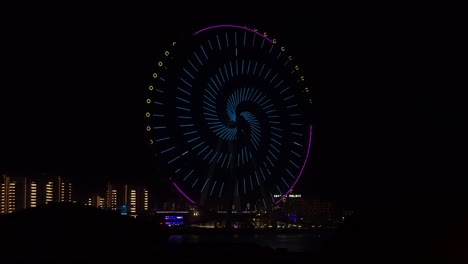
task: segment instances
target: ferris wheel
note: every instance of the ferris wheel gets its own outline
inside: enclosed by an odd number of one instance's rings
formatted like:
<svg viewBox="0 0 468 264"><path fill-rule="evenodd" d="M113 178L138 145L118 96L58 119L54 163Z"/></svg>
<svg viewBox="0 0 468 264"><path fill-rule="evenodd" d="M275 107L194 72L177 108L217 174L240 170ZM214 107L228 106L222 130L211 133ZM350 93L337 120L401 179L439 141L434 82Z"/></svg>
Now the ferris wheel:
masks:
<svg viewBox="0 0 468 264"><path fill-rule="evenodd" d="M256 29L237 25L216 25L203 28L169 42L156 61L147 87L146 112L148 142L156 155L168 164L171 173L167 176L174 188L191 203L209 208L225 210L231 207L238 210L267 210L278 203L293 190L298 183L305 169L310 153L312 138L312 126L308 116L308 105L312 102L302 69L295 62L294 57L279 41Z"/></svg>

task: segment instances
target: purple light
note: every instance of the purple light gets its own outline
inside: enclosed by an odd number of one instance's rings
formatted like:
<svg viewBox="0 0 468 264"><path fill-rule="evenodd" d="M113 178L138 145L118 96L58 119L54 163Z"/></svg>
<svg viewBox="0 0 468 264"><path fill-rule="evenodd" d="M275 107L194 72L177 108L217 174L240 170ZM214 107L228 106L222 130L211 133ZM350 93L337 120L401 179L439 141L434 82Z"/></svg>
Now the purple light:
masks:
<svg viewBox="0 0 468 264"><path fill-rule="evenodd" d="M245 30L256 34L269 42L273 44L274 42L263 34L262 34L255 30L242 26L225 24L223 25L217 25L204 28L193 33L194 36L201 33L212 29L221 28L235 28ZM287 196L292 190L297 183L299 179L304 171L308 158L310 152L312 136L312 125L310 125L309 134L309 140L305 159L302 167L296 179L288 191L278 199L275 203L276 204L283 200L283 198ZM175 182L173 182L174 187L190 202L195 205L195 202L179 188ZM182 154L183 155L187 154L187 151ZM237 55L237 48L236 50L236 57ZM299 144L295 142L293 143L299 145Z"/></svg>
<svg viewBox="0 0 468 264"><path fill-rule="evenodd" d="M173 182L173 184L178 191L188 200L193 204L195 204L195 202L191 199L179 188L175 182Z"/></svg>
<svg viewBox="0 0 468 264"><path fill-rule="evenodd" d="M214 25L216 26L212 26L199 30L192 34L195 35L196 35L200 33L211 29L220 28L237 28L249 31L254 33L260 36L265 39L271 43L273 43L274 42L262 34L257 31L254 30L246 27L235 25Z"/></svg>
<svg viewBox="0 0 468 264"><path fill-rule="evenodd" d="M304 163L298 176L293 184L289 190L275 202L275 206L276 205L281 201L283 200L283 198L287 196L292 190L297 183L303 172L308 159L309 154L310 152L312 137L312 125L310 125L309 140L308 146Z"/></svg>
<svg viewBox="0 0 468 264"><path fill-rule="evenodd" d="M312 137L312 125L310 125L309 134L309 140L306 155L303 165L296 179L288 191L275 202L275 206L276 205L281 201L283 200L283 198L287 196L292 190L297 183L300 177L301 177L306 165L310 151L311 147ZM193 204L195 204L195 202L179 188L175 182L173 182L173 184L178 191L189 201Z"/></svg>

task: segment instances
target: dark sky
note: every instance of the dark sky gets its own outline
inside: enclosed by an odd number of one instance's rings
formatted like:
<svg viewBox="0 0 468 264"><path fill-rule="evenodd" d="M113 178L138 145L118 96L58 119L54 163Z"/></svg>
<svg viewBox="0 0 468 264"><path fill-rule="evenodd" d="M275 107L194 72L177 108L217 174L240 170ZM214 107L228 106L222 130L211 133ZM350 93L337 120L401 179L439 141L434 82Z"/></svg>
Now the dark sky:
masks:
<svg viewBox="0 0 468 264"><path fill-rule="evenodd" d="M240 24L266 31L287 43L305 69L313 91L312 123L314 127L312 154L305 174L298 185L298 192L330 198L351 205L380 201L390 201L412 194L460 191L458 163L462 158L453 153L461 148L464 101L461 91L466 88L467 43L463 39L466 29L456 7L442 6L412 6L391 2L375 5L364 3L321 5L308 3L274 7L236 3L205 6L200 3L181 4L173 3L148 5L124 4L107 5L99 2L67 1L67 4L22 3L1 9L1 22L0 159L0 172L22 175L46 173L70 177L83 187L98 188L109 179L128 180L134 182L148 182L158 188L167 184L165 176L159 174L165 169L152 156L144 141L144 90L156 56L174 36L213 24Z"/></svg>

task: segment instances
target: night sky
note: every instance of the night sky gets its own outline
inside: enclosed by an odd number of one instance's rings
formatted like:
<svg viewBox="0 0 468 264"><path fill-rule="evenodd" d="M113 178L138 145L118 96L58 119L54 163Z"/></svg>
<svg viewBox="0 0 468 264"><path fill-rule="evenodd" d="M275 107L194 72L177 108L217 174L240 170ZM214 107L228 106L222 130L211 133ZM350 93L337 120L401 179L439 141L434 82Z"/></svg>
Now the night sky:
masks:
<svg viewBox="0 0 468 264"><path fill-rule="evenodd" d="M1 9L1 25L0 154L0 172L15 175L36 175L44 173L72 178L80 188L94 190L102 188L107 180L124 180L129 182L151 184L162 193L168 188L164 165L153 158L145 143L144 128L144 94L152 66L161 50L177 35L215 24L240 24L266 31L284 42L304 68L313 93L312 122L314 129L311 158L295 192L332 199L349 206L395 201L414 195L462 192L459 151L466 151L461 148L464 104L461 90L466 89L466 29L457 8L444 6L414 6L391 4L371 5L364 3L321 5L308 3L274 7L263 7L237 3L205 6L199 4L156 4L152 5L87 3L67 0L67 4L21 3L16 6Z"/></svg>

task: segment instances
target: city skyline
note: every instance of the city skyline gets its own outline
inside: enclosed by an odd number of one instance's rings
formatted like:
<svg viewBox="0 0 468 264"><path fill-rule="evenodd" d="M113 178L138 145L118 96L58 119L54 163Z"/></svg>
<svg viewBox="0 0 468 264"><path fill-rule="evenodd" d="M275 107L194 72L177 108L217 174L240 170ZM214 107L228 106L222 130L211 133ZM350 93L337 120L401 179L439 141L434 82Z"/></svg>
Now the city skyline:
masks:
<svg viewBox="0 0 468 264"><path fill-rule="evenodd" d="M165 217L167 227L176 226L189 229L194 227L213 228L219 228L226 224L228 212L232 213L238 220L236 227L261 229L278 228L310 230L322 226L329 228L335 228L339 225L343 224L345 219L352 216L356 212L354 208L344 207L335 201L295 193L291 193L281 198L281 202L268 210L248 206L239 208L233 203L231 208L207 208L202 205L193 204L180 196L166 197L157 197L153 190L147 186L138 185L119 182L109 182L97 192L78 190L74 187L74 183L68 179L58 176L26 177L2 175L0 179L0 216L13 214L18 215L35 212L52 208L67 208L87 206L113 212L117 215L140 219L153 219L153 222L163 224ZM275 223L270 222L268 215L274 215ZM275 197L280 198L281 194Z"/></svg>
<svg viewBox="0 0 468 264"><path fill-rule="evenodd" d="M142 183L128 182L120 180L110 180L103 184L97 189L80 189L76 187L76 183L68 178L61 176L47 174L33 175L19 175L3 174L1 180L2 202L2 206L6 205L9 198L15 203L21 204L16 209L24 209L34 207L52 202L58 202L79 203L101 207L100 204L104 204L103 208L111 208L116 209L122 205L130 205L130 192L135 191L138 193L144 193L149 199L149 204L145 205L146 210L150 209L153 210L164 208L163 203L177 201L185 207L198 205L192 203L174 190L170 196L165 191L162 195L158 193L158 189L150 185L146 185ZM292 192L283 198L283 202L290 198L304 198L308 200L322 200L331 203L337 202L318 195L310 195L297 192ZM119 194L118 205L113 202L113 192L115 191ZM2 213L8 213L8 208L3 206ZM278 194L274 197L279 198L282 196ZM12 193L9 188L12 188ZM16 207L13 207L14 212ZM166 208L161 210L167 210Z"/></svg>

